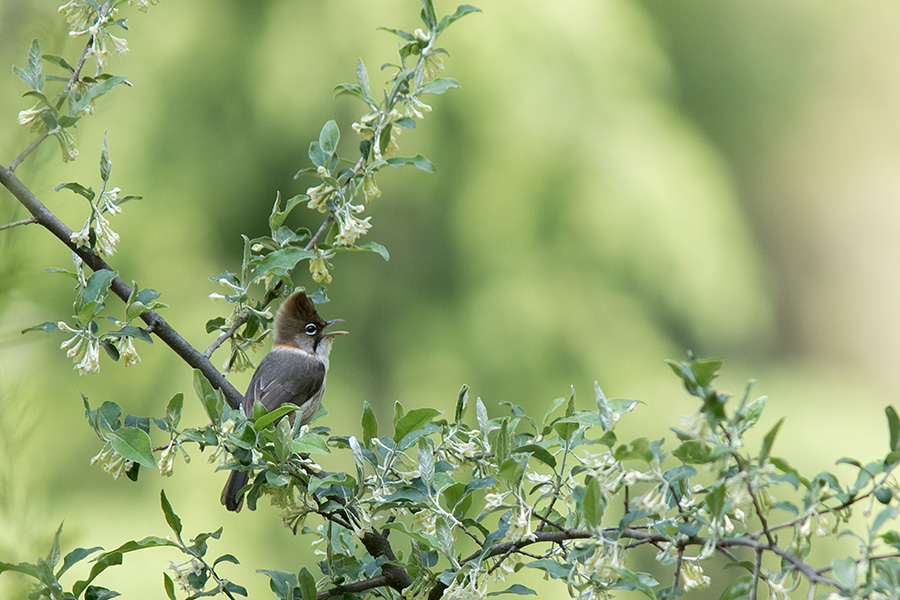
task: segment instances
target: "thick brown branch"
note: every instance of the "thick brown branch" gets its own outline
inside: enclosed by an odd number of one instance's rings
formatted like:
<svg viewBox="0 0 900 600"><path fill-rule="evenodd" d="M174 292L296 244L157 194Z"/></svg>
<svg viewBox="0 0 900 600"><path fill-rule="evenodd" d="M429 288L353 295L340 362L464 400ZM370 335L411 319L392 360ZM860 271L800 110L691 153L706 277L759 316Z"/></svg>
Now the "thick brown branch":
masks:
<svg viewBox="0 0 900 600"><path fill-rule="evenodd" d="M92 270L97 271L102 269L113 270L108 264L88 248L78 247L71 241L72 230L59 220L15 175L12 171L0 164L0 181L29 211L38 223L48 230L73 252L77 254ZM234 408L239 407L242 396L212 364L209 360L195 349L162 318L154 311L146 311L140 317L148 326L148 330L155 334L179 356L192 367L198 369L211 384L222 391L229 405ZM116 277L109 288L123 301L127 301L134 290L120 277Z"/></svg>
<svg viewBox="0 0 900 600"><path fill-rule="evenodd" d="M412 579L405 570L393 563L397 560L386 537L373 528L366 532L362 538L362 542L369 554L374 558L384 557L391 562L385 563L382 567L382 576L386 578L388 586L399 591L407 587L412 584Z"/></svg>
<svg viewBox="0 0 900 600"><path fill-rule="evenodd" d="M382 575L377 577L339 586L318 592L317 595L317 600L325 600L329 598L346 594L356 594L373 589L389 585L388 578Z"/></svg>

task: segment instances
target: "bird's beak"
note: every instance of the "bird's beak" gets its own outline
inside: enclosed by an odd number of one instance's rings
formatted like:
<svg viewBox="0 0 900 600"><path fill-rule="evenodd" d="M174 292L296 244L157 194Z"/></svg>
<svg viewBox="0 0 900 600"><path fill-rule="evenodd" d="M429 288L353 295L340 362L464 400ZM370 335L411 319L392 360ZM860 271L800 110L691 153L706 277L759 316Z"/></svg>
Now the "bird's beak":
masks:
<svg viewBox="0 0 900 600"><path fill-rule="evenodd" d="M328 327L336 323L341 323L345 321L342 319L333 319L326 322L325 327ZM333 332L329 332L325 335L333 336L340 335L345 335L350 332L344 331L334 331Z"/></svg>

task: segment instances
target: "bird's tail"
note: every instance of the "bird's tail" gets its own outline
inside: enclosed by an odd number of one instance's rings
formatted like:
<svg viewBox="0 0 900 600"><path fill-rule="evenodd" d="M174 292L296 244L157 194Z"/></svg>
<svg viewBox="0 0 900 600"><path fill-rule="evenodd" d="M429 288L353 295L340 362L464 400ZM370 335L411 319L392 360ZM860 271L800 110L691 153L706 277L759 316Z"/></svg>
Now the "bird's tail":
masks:
<svg viewBox="0 0 900 600"><path fill-rule="evenodd" d="M242 489L249 481L249 474L244 471L232 471L223 490L220 498L223 505L230 511L239 512L243 503L243 494L240 493Z"/></svg>

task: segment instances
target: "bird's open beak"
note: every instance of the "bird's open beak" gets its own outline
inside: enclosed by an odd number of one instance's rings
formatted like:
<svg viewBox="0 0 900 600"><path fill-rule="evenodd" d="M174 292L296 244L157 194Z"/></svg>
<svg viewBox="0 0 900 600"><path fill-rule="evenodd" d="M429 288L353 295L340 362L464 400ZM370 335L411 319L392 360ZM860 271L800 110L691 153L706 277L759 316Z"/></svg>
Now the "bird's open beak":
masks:
<svg viewBox="0 0 900 600"><path fill-rule="evenodd" d="M331 326L332 324L344 322L344 319L333 319L326 322L325 327ZM346 331L333 331L325 334L331 336L350 334Z"/></svg>

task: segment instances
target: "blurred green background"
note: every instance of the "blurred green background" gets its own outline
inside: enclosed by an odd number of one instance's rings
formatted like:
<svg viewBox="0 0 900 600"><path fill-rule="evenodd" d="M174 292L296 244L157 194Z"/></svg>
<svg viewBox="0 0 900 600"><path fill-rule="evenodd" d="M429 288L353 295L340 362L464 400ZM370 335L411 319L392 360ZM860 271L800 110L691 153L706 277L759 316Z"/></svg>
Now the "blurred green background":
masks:
<svg viewBox="0 0 900 600"><path fill-rule="evenodd" d="M537 412L573 385L583 408L592 404L594 379L611 395L642 399L646 404L620 426L625 434L662 438L679 417L696 409L661 360L683 357L686 350L727 359L721 387L739 393L750 377L771 398L760 436L782 415L788 416L776 450L804 470L829 469L841 455L873 459L888 449L882 408L900 391L897 259L900 179L900 83L897 3L797 2L716 3L660 0L518 1L481 3L484 14L465 17L444 36L447 72L463 86L433 100L434 112L399 139L402 154L431 157L438 171L390 170L379 180L385 195L368 208L374 226L369 237L391 250L389 263L372 254L339 255L323 316L344 318L351 334L336 344L325 402L331 414L323 423L344 434L359 434L360 403L368 399L386 424L393 402L451 410L460 385L467 382L494 414L503 399ZM309 183L292 180L324 121L335 117L343 130L342 152L350 156L357 141L349 126L365 108L348 97L332 98L332 86L353 80L357 57L364 58L375 86L379 65L395 58L395 38L375 27L417 27L415 0L305 2L294 0L164 0L146 15L128 10L130 54L112 59L110 71L127 75L135 87L119 89L77 128L79 160L63 166L56 143L46 142L16 173L73 228L82 226L85 202L53 186L73 179L96 187L100 140L107 128L115 186L144 197L112 220L123 241L111 262L125 278L162 291L166 318L199 349L212 341L203 324L227 310L207 297L220 289L206 278L239 266L242 233L261 235L276 192L301 194ZM145 472L139 483L115 482L88 462L100 446L84 421L79 390L96 405L112 399L134 414L161 414L169 397L182 390L192 399L190 371L161 343L139 346L144 361L135 369L104 361L101 376L79 377L53 337L19 331L42 321L66 318L71 310L71 283L42 269L70 264L69 254L43 230L31 226L0 231L0 560L15 562L45 553L57 524L65 519L63 546L115 546L128 539L166 533L157 495L162 486L191 533L226 527L214 553L234 552L247 563L225 574L265 597L266 578L251 569L260 566L294 571L313 562L307 542L282 530L272 510L226 514L217 501L224 474L214 472L199 452L169 480ZM44 51L77 60L81 40L68 40L54 1L0 0L0 159L7 165L32 139L14 118L31 104L10 65L24 65L28 44L37 36ZM173 556L153 551L130 557L105 583L131 597L162 597L159 572ZM6 190L0 192L2 224L27 216ZM191 401L186 421L202 421L199 403ZM250 379L247 372L230 378L242 390Z"/></svg>

